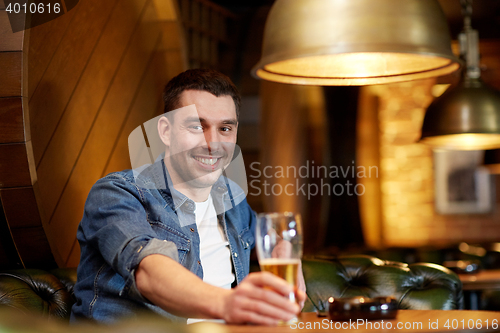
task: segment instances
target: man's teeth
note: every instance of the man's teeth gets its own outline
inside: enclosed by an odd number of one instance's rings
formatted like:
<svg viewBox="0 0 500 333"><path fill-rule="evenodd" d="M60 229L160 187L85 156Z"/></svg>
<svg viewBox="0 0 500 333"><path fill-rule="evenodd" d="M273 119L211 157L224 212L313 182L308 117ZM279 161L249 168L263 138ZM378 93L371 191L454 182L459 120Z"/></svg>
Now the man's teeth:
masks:
<svg viewBox="0 0 500 333"><path fill-rule="evenodd" d="M218 158L213 158L207 159L203 158L195 157L196 160L204 164L209 165L214 165L218 160Z"/></svg>

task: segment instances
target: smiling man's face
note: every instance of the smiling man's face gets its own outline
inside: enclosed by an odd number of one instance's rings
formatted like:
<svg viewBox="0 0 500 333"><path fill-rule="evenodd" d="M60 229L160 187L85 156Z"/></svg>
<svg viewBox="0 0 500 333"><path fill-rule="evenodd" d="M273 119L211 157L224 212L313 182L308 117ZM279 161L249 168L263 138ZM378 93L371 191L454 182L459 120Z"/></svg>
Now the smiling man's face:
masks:
<svg viewBox="0 0 500 333"><path fill-rule="evenodd" d="M237 119L235 105L232 98L226 95L217 97L206 91L186 90L180 96L180 108L194 104L196 107L185 108L175 112L169 125L168 134L169 138L166 151L165 162L174 186L183 193L187 195L186 188L189 192L204 189L208 191L221 175L222 171L231 161L237 137Z"/></svg>

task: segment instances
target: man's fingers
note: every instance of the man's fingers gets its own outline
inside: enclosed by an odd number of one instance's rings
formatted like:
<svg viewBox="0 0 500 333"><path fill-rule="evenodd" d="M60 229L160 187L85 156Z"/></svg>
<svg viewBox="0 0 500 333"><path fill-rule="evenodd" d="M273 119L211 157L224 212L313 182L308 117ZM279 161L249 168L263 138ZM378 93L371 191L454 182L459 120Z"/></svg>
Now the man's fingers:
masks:
<svg viewBox="0 0 500 333"><path fill-rule="evenodd" d="M257 272L251 274L247 276L248 281L257 286L262 287L266 287L270 288L276 292L286 297L292 292L294 291L292 286L283 279L272 274L268 272Z"/></svg>
<svg viewBox="0 0 500 333"><path fill-rule="evenodd" d="M298 303L303 303L305 296L304 292L300 290L294 291L294 287L290 285L284 280L268 272L259 272L257 273L252 273L245 278L242 283L233 290L232 296L232 300L229 305L227 321L235 323L248 322L264 325L275 325L280 321L288 321L295 317L300 311L300 306L295 302L291 301L289 297L291 293L296 292Z"/></svg>
<svg viewBox="0 0 500 333"><path fill-rule="evenodd" d="M302 302L306 300L306 296L307 297L305 292L299 289L300 290L297 290L296 294L299 302Z"/></svg>
<svg viewBox="0 0 500 333"><path fill-rule="evenodd" d="M273 306L294 314L298 313L300 310L297 304L289 299L290 294L284 295L278 294L273 290L249 284L246 288L242 288L241 292L243 296L248 298L255 302L264 302Z"/></svg>
<svg viewBox="0 0 500 333"><path fill-rule="evenodd" d="M293 318L298 312L292 311L287 311L282 308L274 306L272 304L253 299L247 299L246 304L243 305L243 309L247 310L253 313L259 314L259 315L271 318L275 320L280 320L287 321Z"/></svg>
<svg viewBox="0 0 500 333"><path fill-rule="evenodd" d="M303 309L305 302L307 296L306 295L303 291L299 289L296 294L298 299L298 303L301 310Z"/></svg>
<svg viewBox="0 0 500 333"><path fill-rule="evenodd" d="M276 276L268 272L260 272L258 273L253 273L249 275L250 281L254 286L266 288L271 289L280 295L282 295L278 298L273 298L277 301L274 304L277 306L287 306L287 305L283 305L282 300L285 297L288 301L290 293L295 292L299 306L297 310L291 309L290 306L288 309L297 313L301 310L305 302L306 296L305 291L305 283L299 284L298 289L294 290L294 287L289 284L283 279ZM255 290L250 296L255 298L257 294L253 294L258 293L265 289ZM289 301L288 306L291 304L295 307L295 303ZM272 295L276 296L274 292L267 295L269 296ZM262 295L256 298L262 298Z"/></svg>
<svg viewBox="0 0 500 333"><path fill-rule="evenodd" d="M256 324L267 325L275 325L280 321L288 321L294 317L298 311L298 305L290 301L284 297L271 290L267 290L253 285L247 282L242 282L233 292L231 300L227 313L226 321L232 323L244 323L248 322Z"/></svg>

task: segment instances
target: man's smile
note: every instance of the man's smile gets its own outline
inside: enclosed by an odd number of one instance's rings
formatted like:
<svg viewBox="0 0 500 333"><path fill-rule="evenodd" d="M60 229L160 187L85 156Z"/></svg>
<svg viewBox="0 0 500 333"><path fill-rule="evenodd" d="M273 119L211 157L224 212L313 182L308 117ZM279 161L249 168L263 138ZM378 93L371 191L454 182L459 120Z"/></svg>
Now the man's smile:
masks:
<svg viewBox="0 0 500 333"><path fill-rule="evenodd" d="M205 154L201 155L191 155L199 164L202 168L212 171L214 171L219 168L220 164L222 163L221 160L222 160L228 155L224 154L217 154L216 156L209 154L205 155Z"/></svg>
<svg viewBox="0 0 500 333"><path fill-rule="evenodd" d="M206 158L197 156L194 156L195 159L200 162L204 164L212 166L216 164L221 158L219 157L210 157Z"/></svg>

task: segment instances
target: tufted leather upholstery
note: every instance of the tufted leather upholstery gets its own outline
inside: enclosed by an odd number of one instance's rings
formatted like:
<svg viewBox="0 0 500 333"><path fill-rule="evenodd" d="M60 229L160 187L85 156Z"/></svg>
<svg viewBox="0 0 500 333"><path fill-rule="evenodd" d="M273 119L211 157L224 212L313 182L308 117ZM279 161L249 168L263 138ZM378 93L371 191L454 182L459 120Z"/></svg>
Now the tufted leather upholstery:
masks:
<svg viewBox="0 0 500 333"><path fill-rule="evenodd" d="M460 280L455 273L440 265L424 263L408 264L397 262L384 261L374 257L363 255L352 255L350 256L343 256L330 260L317 260L313 259L303 260L303 270L306 283L308 299L304 311L325 310L329 296L340 297L365 296L369 297L384 296L393 296L398 300L400 309L463 309L463 298Z"/></svg>
<svg viewBox="0 0 500 333"><path fill-rule="evenodd" d="M303 259L303 269L307 287L308 301L303 311L322 310L329 296L344 297L361 295L371 297L392 295L398 299L400 308L409 309L451 309L462 308L463 300L460 281L455 273L441 266L433 264L407 264L395 262L383 261L374 257L364 255L341 256L331 260ZM71 307L74 302L73 287L76 280L76 268L63 268L49 271L29 269L0 272L0 306L7 306L23 313L36 312L48 317L69 318Z"/></svg>
<svg viewBox="0 0 500 333"><path fill-rule="evenodd" d="M0 272L0 306L8 306L24 313L35 312L44 316L69 319L72 304L74 303L73 286L76 281L76 269L72 268L66 268L64 269L57 269L51 272L35 269L14 270L10 271Z"/></svg>

